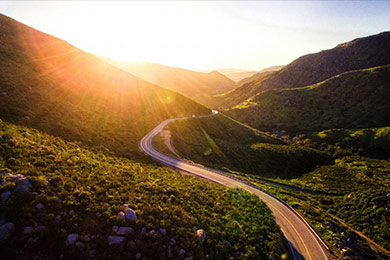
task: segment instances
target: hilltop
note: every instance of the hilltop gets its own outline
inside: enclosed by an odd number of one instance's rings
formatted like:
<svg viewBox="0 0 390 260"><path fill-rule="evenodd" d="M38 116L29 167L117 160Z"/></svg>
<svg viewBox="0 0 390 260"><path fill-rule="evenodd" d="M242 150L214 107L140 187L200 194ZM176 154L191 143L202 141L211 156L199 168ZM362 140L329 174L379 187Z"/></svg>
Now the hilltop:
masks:
<svg viewBox="0 0 390 260"><path fill-rule="evenodd" d="M1 14L0 19L0 104L0 118L17 124L26 125L69 140L81 142L90 146L99 147L105 147L123 156L139 156L138 142L146 133L163 120L168 118L193 114L207 114L211 110L173 91L157 86L106 63L94 56L84 52L59 39L36 30Z"/></svg>
<svg viewBox="0 0 390 260"><path fill-rule="evenodd" d="M182 94L206 106L211 106L213 103L211 96L227 92L235 88L235 82L219 72L213 71L207 73L188 70L186 69L171 67L153 63L135 63L135 64L117 61L110 59L103 59L106 61L130 73L150 82Z"/></svg>
<svg viewBox="0 0 390 260"><path fill-rule="evenodd" d="M272 89L295 88L308 86L322 81L345 72L353 70L357 70L386 65L390 64L390 32L384 32L379 34L357 39L338 45L334 48L316 53L303 56L295 60L281 69L265 80L261 79L252 83L254 91L248 93L243 86L236 89L231 95L226 98L229 100L237 100L234 104L227 102L222 98L218 100L219 107L230 108L237 105L256 94L266 90Z"/></svg>
<svg viewBox="0 0 390 260"><path fill-rule="evenodd" d="M234 118L238 118L253 127L270 131L279 130L285 130L292 133L318 131L333 128L362 128L388 126L390 119L389 113L390 105L390 66L382 66L369 69L353 71L342 74L316 84L303 88L272 90L261 92L226 113Z"/></svg>

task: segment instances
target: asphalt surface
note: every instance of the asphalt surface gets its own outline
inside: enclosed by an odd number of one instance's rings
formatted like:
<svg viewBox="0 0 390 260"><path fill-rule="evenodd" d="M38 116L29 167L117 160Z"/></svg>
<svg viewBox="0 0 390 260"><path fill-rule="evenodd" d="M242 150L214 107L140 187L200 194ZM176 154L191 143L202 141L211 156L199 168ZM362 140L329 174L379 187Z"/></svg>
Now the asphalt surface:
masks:
<svg viewBox="0 0 390 260"><path fill-rule="evenodd" d="M234 178L223 172L170 157L155 150L152 144L153 138L172 121L188 119L193 117L184 117L182 118L168 119L160 124L150 132L141 140L140 145L141 150L148 155L159 162L179 170L181 170L196 176L207 179L226 186L243 189L256 195L267 204L272 211L276 220L289 244L291 252L289 254L289 259L301 259L316 260L329 259L329 253L324 244L320 240L308 223L288 205L277 198L260 190L254 186ZM207 116L212 116L216 113L214 113Z"/></svg>

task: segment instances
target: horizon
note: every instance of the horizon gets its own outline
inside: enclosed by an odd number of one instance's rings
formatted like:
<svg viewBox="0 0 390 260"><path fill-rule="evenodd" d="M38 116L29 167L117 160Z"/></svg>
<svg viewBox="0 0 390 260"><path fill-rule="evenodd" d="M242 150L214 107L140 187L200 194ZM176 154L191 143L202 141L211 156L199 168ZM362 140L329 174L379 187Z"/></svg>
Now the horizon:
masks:
<svg viewBox="0 0 390 260"><path fill-rule="evenodd" d="M207 71L228 68L259 71L264 68L280 64L286 65L302 55L332 48L337 44L388 30L387 25L390 20L390 5L383 2L276 2L121 2L11 2L0 2L2 13L30 26L64 40L82 50L93 54L131 63L148 62L200 71ZM342 28L336 25L343 24Z"/></svg>

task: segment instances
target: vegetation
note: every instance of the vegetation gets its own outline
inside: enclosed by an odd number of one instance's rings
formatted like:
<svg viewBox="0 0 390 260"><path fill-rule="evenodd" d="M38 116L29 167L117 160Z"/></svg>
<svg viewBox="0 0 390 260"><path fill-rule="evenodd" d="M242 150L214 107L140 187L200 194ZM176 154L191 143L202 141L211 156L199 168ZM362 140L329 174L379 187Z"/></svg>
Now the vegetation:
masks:
<svg viewBox="0 0 390 260"><path fill-rule="evenodd" d="M258 94L238 107L228 111L227 114L258 129L268 130L266 131L285 130L291 133L318 131L334 128L359 128L387 126L390 121L389 111L390 85L390 66L383 66L370 69L348 72L311 86L302 88L264 91Z"/></svg>
<svg viewBox="0 0 390 260"><path fill-rule="evenodd" d="M97 58L80 50L61 40L33 29L5 16L0 15L0 104L0 118L10 122L29 126L72 141L79 141L92 147L103 146L122 156L139 157L138 142L144 135L164 119L179 116L195 114L208 114L210 110L179 94L153 85L104 62Z"/></svg>
<svg viewBox="0 0 390 260"><path fill-rule="evenodd" d="M89 150L78 145L28 128L17 126L0 121L0 152L1 192L11 191L12 195L1 208L0 219L5 218L15 224L15 231L0 251L2 259L11 259L27 257L79 259L90 258L92 252L100 258L133 258L137 252L147 259L167 259L167 252L170 238L174 238L176 245L171 247L174 257L180 259L190 255L197 259L272 259L278 251L280 234L271 212L259 198L239 190L234 190L186 176L167 168L116 157L107 152ZM135 231L127 236L128 242L120 246L108 245L107 237L111 234L112 225L132 227ZM33 186L31 192L14 192L15 185L9 179L9 175L23 174ZM64 245L69 233L87 234L92 238L81 247ZM136 222L122 222L117 215L125 203L135 210L138 217ZM23 234L23 226L45 226L43 232ZM206 240L201 246L194 232L202 227L206 233ZM186 251L185 255L178 256L178 251L182 248ZM165 228L167 235L158 232L159 228ZM28 239L38 237L38 242L33 243ZM40 210L35 206L40 203L44 205ZM146 234L140 234L145 226ZM61 216L61 221L56 221L57 216Z"/></svg>
<svg viewBox="0 0 390 260"><path fill-rule="evenodd" d="M349 146L341 147L338 142L341 137L335 138L330 134L325 136L326 131L319 133L296 136L291 144L276 143L274 139L267 139L259 140L254 133L258 131L235 122L222 114L214 117L177 121L169 125L172 137L172 143L178 153L184 158L209 166L229 171L233 174L237 174L286 200L309 219L338 255L351 255L353 259L357 259L361 256L372 259L386 259L390 254L390 232L389 228L390 196L390 163L384 160L361 157L362 151ZM371 130L377 137L387 138L387 128L380 129L346 130L337 130L354 135L361 133L368 133L367 138L361 137L365 144L369 144L372 140ZM315 142L314 137L322 142ZM350 238L347 243L346 233ZM263 136L272 137L264 133ZM205 152L208 148L212 152ZM336 239L345 239L341 242ZM331 142L337 142L332 146Z"/></svg>
<svg viewBox="0 0 390 260"><path fill-rule="evenodd" d="M211 107L214 105L213 95L224 93L231 90L236 87L236 83L224 75L217 71L213 71L208 73L193 71L185 69L172 67L151 63L138 63L134 64L108 59L103 59L106 61L138 77L181 94L190 98L201 104Z"/></svg>
<svg viewBox="0 0 390 260"><path fill-rule="evenodd" d="M379 34L357 39L337 46L335 48L303 56L283 67L282 69L266 79L261 79L252 83L250 87L252 91L247 91L249 86L238 88L224 99L219 100L218 105L223 108L227 109L238 105L242 102L265 90L273 89L296 88L305 87L325 80L348 71L357 70L386 65L390 64L390 32L384 32ZM231 103L226 101L235 101L235 103ZM262 114L262 112L256 114Z"/></svg>

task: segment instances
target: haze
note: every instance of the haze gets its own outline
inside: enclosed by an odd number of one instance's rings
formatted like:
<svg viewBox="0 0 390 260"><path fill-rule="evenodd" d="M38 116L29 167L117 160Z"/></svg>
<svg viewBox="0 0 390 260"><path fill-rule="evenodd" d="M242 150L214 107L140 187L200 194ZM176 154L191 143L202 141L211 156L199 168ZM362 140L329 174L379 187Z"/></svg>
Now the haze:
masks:
<svg viewBox="0 0 390 260"><path fill-rule="evenodd" d="M333 47L338 43L352 38L375 33L386 29L390 18L390 8L387 2L370 3L366 2L273 2L155 2L72 2L42 2L32 1L30 2L0 2L0 8L3 13L50 34L66 40L77 47L95 54L132 62L145 61L192 69L205 70L229 67L257 70L276 64L286 64L301 55ZM344 15L340 15L341 9Z"/></svg>

